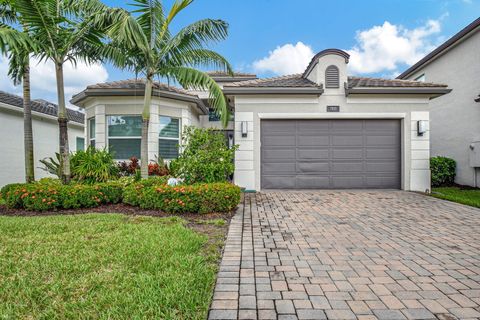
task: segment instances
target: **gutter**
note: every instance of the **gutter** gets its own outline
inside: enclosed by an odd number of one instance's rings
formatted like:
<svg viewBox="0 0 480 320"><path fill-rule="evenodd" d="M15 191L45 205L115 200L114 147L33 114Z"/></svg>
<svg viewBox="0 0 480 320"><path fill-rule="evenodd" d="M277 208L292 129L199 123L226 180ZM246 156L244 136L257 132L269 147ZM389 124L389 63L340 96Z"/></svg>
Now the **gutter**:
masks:
<svg viewBox="0 0 480 320"><path fill-rule="evenodd" d="M263 94L301 94L316 95L320 95L325 91L319 87L224 87L223 90L224 94L229 95L240 95Z"/></svg>
<svg viewBox="0 0 480 320"><path fill-rule="evenodd" d="M346 96L353 94L428 94L432 95L431 98L434 98L448 93L452 91L452 89L441 87L418 87L414 88L410 87L375 87L355 87L353 88L346 88L345 91Z"/></svg>
<svg viewBox="0 0 480 320"><path fill-rule="evenodd" d="M75 105L84 99L88 97L109 96L143 96L145 91L142 88L141 90L137 89L87 89L76 95L69 102ZM152 96L163 98L167 98L177 100L193 103L195 103L204 114L208 114L208 109L200 98L194 96L168 91L164 91L156 89L152 89Z"/></svg>

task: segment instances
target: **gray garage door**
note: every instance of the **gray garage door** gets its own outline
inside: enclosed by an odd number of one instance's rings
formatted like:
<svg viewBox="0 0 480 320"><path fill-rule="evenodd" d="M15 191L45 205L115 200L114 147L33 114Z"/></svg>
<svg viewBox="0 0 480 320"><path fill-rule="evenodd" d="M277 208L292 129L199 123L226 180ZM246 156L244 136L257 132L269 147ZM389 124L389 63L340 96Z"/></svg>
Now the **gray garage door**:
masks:
<svg viewBox="0 0 480 320"><path fill-rule="evenodd" d="M261 120L261 184L263 189L294 189L317 188L331 189L340 188L400 188L401 155L400 140L400 120Z"/></svg>

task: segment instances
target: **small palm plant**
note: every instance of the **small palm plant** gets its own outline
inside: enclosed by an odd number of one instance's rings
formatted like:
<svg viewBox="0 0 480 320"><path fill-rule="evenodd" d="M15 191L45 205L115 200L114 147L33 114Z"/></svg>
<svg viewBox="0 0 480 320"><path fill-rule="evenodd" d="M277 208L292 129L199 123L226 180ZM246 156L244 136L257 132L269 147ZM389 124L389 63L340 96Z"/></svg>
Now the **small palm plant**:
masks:
<svg viewBox="0 0 480 320"><path fill-rule="evenodd" d="M171 33L170 26L177 15L191 4L193 0L177 0L167 14L160 0L134 0L135 9L130 16L124 16L113 24L107 33L111 40L108 46L111 50L106 52L115 65L132 71L145 77L145 88L142 118L141 167L142 177L148 177L148 132L153 82L155 76L176 81L185 88L208 90L210 94L210 105L220 116L222 123L226 126L229 119L229 111L226 99L221 89L209 75L197 69L199 67L212 67L232 74L231 66L224 57L214 51L204 48L210 43L224 40L227 36L228 24L222 20L204 19L193 23L183 28L176 34ZM114 48L120 48L121 54Z"/></svg>

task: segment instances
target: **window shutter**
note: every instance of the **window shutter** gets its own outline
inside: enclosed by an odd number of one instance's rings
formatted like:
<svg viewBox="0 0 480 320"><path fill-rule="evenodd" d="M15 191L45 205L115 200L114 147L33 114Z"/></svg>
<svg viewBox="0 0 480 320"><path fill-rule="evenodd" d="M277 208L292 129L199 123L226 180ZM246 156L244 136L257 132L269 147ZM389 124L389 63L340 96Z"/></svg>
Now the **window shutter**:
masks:
<svg viewBox="0 0 480 320"><path fill-rule="evenodd" d="M339 70L336 66L332 65L331 65L326 68L325 77L325 82L326 88L339 88Z"/></svg>

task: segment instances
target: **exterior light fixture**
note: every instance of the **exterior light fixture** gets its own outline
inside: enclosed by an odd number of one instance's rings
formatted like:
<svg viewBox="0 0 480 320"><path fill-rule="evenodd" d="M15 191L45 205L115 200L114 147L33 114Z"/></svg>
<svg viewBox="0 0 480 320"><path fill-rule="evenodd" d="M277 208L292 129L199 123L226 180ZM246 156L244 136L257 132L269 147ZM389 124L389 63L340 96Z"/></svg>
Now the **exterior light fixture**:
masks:
<svg viewBox="0 0 480 320"><path fill-rule="evenodd" d="M247 137L248 129L248 122L246 121L242 121L241 124L241 131L242 137Z"/></svg>
<svg viewBox="0 0 480 320"><path fill-rule="evenodd" d="M425 132L426 134L427 128L427 121L423 120L419 120L418 122L417 120L417 135L419 136L423 136Z"/></svg>

